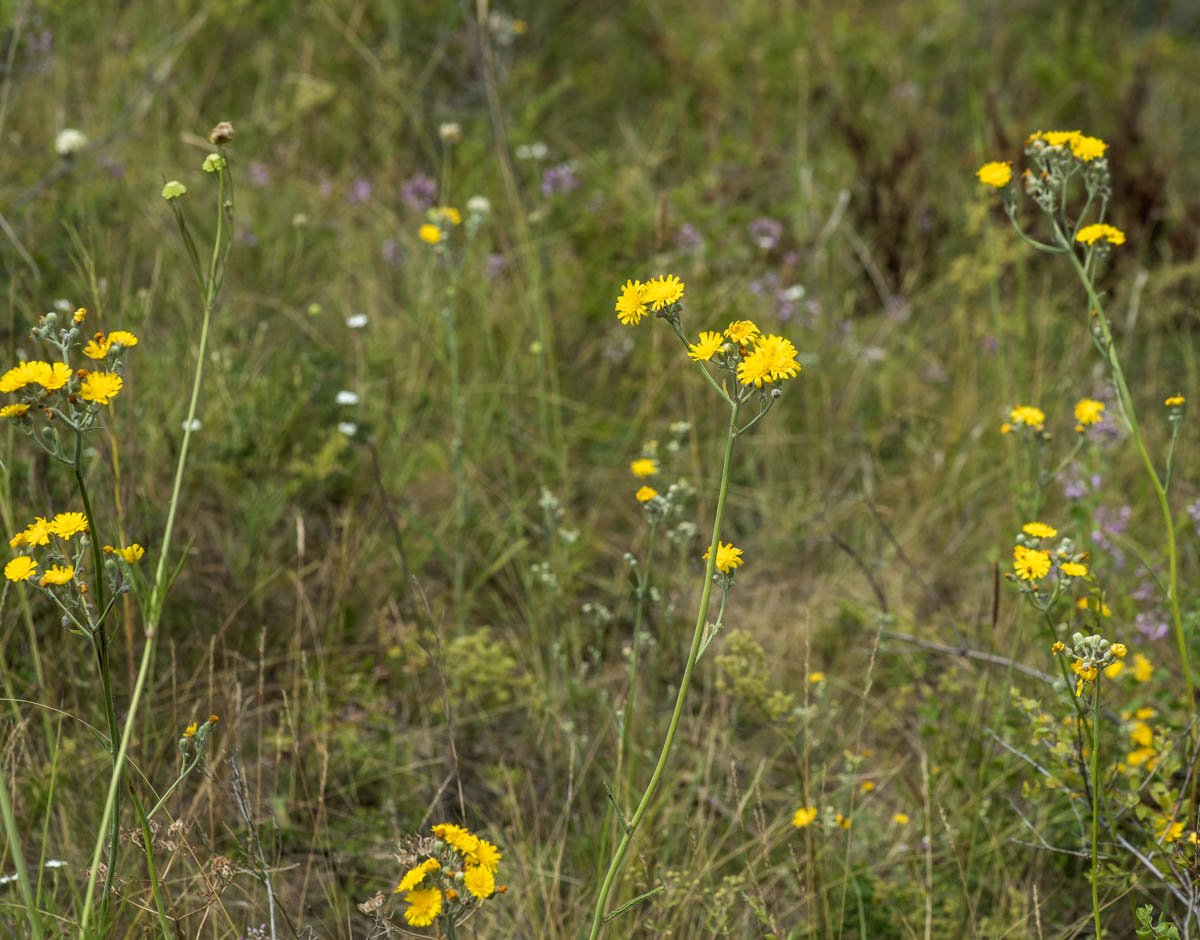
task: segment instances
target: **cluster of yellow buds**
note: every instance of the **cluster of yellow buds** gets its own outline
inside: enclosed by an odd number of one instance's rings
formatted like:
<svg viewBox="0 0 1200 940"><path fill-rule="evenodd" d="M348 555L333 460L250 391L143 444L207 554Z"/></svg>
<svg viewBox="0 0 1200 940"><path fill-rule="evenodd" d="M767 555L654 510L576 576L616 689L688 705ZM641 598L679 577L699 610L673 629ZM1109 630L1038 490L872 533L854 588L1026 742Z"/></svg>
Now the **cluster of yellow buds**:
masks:
<svg viewBox="0 0 1200 940"><path fill-rule="evenodd" d="M1124 660L1128 652L1127 647L1121 643L1111 643L1099 634L1085 636L1079 632L1075 632L1069 645L1061 641L1056 642L1051 649L1053 655L1063 654L1074 658L1070 668L1077 677L1075 695L1080 697L1085 682L1093 682L1098 678L1100 671L1117 662Z"/></svg>

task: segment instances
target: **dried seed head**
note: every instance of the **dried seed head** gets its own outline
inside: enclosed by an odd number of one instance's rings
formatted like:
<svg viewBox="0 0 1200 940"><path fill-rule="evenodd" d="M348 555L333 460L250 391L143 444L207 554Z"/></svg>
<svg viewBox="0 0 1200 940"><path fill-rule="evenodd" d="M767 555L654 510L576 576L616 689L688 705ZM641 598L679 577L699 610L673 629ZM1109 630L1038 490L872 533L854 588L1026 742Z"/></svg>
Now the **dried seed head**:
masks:
<svg viewBox="0 0 1200 940"><path fill-rule="evenodd" d="M234 129L231 123L227 121L222 121L213 127L209 135L209 141L215 145L219 145L227 143L232 140L234 133Z"/></svg>

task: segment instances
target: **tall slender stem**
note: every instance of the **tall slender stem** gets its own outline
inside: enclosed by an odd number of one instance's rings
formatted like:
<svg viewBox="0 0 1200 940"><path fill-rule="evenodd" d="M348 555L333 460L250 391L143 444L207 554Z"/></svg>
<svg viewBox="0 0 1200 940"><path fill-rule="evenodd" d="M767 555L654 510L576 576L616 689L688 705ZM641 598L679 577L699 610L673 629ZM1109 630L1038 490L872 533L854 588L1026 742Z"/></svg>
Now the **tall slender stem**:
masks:
<svg viewBox="0 0 1200 940"><path fill-rule="evenodd" d="M646 558L637 592L633 634L632 651L629 676L629 688L622 723L622 732L618 757L618 766L619 772L627 758L629 762L628 773L621 773L618 785L618 793L624 790L622 783L626 777L631 778L637 772L631 749L631 726L635 710L638 676L640 641L641 628L649 589L649 580L655 545L657 518L651 522Z"/></svg>
<svg viewBox="0 0 1200 940"><path fill-rule="evenodd" d="M1097 940L1103 937L1099 911L1098 890L1098 824L1099 776L1099 737L1100 717L1099 704L1101 676L1097 674L1095 682L1092 723L1093 728L1091 781L1092 799L1091 841L1092 855L1092 906Z"/></svg>
<svg viewBox="0 0 1200 940"><path fill-rule="evenodd" d="M740 402L734 401L731 411L718 498L700 605L688 658L677 695L673 712L657 763L636 810L631 818L607 870L600 889L588 940L595 940L604 922L604 913L610 893L633 838L656 792L670 755L703 636L710 601L721 530L725 508L734 447L738 435L737 424Z"/></svg>

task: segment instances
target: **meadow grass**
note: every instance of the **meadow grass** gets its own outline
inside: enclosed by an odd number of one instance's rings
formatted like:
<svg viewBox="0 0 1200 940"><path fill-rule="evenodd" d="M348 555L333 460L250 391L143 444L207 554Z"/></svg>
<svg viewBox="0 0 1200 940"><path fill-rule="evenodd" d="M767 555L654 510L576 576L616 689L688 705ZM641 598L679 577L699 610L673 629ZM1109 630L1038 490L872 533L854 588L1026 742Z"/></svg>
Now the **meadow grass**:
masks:
<svg viewBox="0 0 1200 940"><path fill-rule="evenodd" d="M0 934L76 935L84 919L111 935L381 937L405 924L399 879L429 852L430 826L457 822L499 847L505 894L489 898L458 934L565 938L586 935L626 818L653 769L674 706L706 571L728 416L664 323L622 325L612 309L621 283L673 272L687 284L682 315L687 339L750 318L798 347L801 371L731 463L721 539L744 550L722 629L696 666L662 784L641 821L608 909L653 891L603 931L614 936L1133 936L1140 904L1190 932L1192 714L1168 605L1162 510L1137 449L1114 429L1034 497L1026 449L1000 426L1020 404L1044 408L1049 468L1075 444L1073 405L1081 397L1106 401L1117 428L1107 372L1088 335L1088 296L1064 259L1040 254L1015 233L976 171L986 160L1021 164L1031 130L1079 127L1110 142L1110 220L1128 236L1095 273L1148 452L1160 471L1172 437L1163 399L1197 395L1196 16L1185 3L1153 9L1099 2L998 7L656 3L624 8L468 4L4 4L0 266L7 310L5 366L46 357L29 332L63 299L59 317L85 306L90 331L132 330L122 389L80 457L105 538L144 544L149 581L174 574L160 613L135 593L115 603L109 630L115 719L129 732L128 775L144 811L177 779L182 732L215 714L202 759L143 830L126 788L117 802L121 840L108 921L88 901L90 869L113 767L93 649L60 620L37 583L4 582ZM1014 534L1037 514L1085 550L1112 614L1097 631L1130 647L1125 675L1101 681L1099 707L1081 718L1064 695L1045 620L1007 583ZM212 244L213 175L200 170L217 120L237 130L225 149L237 195L228 270L211 316L196 417L177 500L172 499L205 309L162 184L175 178L199 243ZM77 483L5 421L0 516L7 538L36 516L78 510ZM1180 425L1169 494L1177 541L1181 636L1196 631L1194 422ZM686 482L678 513L656 527L654 557L630 462L652 455L662 472L648 482ZM1093 853L1093 757L1112 796ZM427 207L457 206L462 223L423 241ZM67 157L55 153L55 135L77 127L88 143ZM469 240L472 195L491 203ZM1136 777L1116 766L1146 746ZM1141 653L1154 665L1138 682L1131 660ZM148 648L141 704L130 706Z"/></svg>

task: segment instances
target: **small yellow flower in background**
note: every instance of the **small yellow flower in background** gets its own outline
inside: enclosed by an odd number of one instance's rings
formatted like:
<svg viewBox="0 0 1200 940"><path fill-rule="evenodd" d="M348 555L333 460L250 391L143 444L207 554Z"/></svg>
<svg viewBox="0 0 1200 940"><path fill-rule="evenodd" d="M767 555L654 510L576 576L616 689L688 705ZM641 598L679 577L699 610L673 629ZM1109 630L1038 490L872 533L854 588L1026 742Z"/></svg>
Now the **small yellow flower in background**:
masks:
<svg viewBox="0 0 1200 940"><path fill-rule="evenodd" d="M1052 655L1057 655L1065 649L1065 644L1061 641L1057 641L1052 645L1051 649Z"/></svg>
<svg viewBox="0 0 1200 940"><path fill-rule="evenodd" d="M1106 603L1102 605L1096 598L1081 598L1076 601L1077 608L1084 610L1095 610L1099 609L1103 617L1111 617L1111 610Z"/></svg>
<svg viewBox="0 0 1200 940"><path fill-rule="evenodd" d="M1070 139L1070 147L1073 154L1076 158L1084 162L1089 162L1098 158L1102 157L1108 146L1104 141L1098 138L1079 134Z"/></svg>
<svg viewBox="0 0 1200 940"><path fill-rule="evenodd" d="M67 583L74 577L75 571L74 566L61 566L55 565L42 575L39 583L42 587L48 584L59 585Z"/></svg>
<svg viewBox="0 0 1200 940"><path fill-rule="evenodd" d="M48 525L48 530L53 534L68 540L74 535L88 530L87 520L85 514L81 512L66 512L57 514Z"/></svg>
<svg viewBox="0 0 1200 940"><path fill-rule="evenodd" d="M709 361L716 352L723 346L724 338L720 332L702 331L699 335L699 342L689 345L689 358L695 361Z"/></svg>
<svg viewBox="0 0 1200 940"><path fill-rule="evenodd" d="M652 458L640 458L631 462L630 468L635 477L645 477L654 475L658 473L659 469L657 461Z"/></svg>
<svg viewBox="0 0 1200 940"><path fill-rule="evenodd" d="M80 391L80 396L85 400L104 405L119 393L123 386L123 379L118 374L101 372L90 372L83 380Z"/></svg>
<svg viewBox="0 0 1200 940"><path fill-rule="evenodd" d="M743 565L742 550L731 544L719 542L716 558L715 567L720 571L727 574ZM707 549L702 558L707 561L711 552Z"/></svg>
<svg viewBox="0 0 1200 940"><path fill-rule="evenodd" d="M1128 652L1127 647L1121 643L1114 643L1110 645L1109 649L1113 656L1120 660L1124 659Z"/></svg>
<svg viewBox="0 0 1200 940"><path fill-rule="evenodd" d="M1121 245L1125 243L1125 234L1120 230L1110 225L1102 223L1097 223L1081 228L1074 239L1082 244L1093 245L1101 239L1113 245Z"/></svg>
<svg viewBox="0 0 1200 940"><path fill-rule="evenodd" d="M684 283L674 275L665 275L648 281L642 288L642 296L643 302L649 305L656 312L680 300L684 294Z"/></svg>
<svg viewBox="0 0 1200 940"><path fill-rule="evenodd" d="M1088 569L1086 565L1080 563L1066 562L1061 565L1061 572L1069 577L1083 577L1087 575Z"/></svg>
<svg viewBox="0 0 1200 940"><path fill-rule="evenodd" d="M1041 409L1031 406L1018 406L1010 412L1010 419L1013 424L1029 426L1037 429L1043 427L1045 420L1045 414Z"/></svg>
<svg viewBox="0 0 1200 940"><path fill-rule="evenodd" d="M644 296L644 286L640 281L628 280L622 287L615 306L619 321L625 325L636 326L647 312L646 303Z"/></svg>
<svg viewBox="0 0 1200 940"><path fill-rule="evenodd" d="M1055 147L1060 147L1069 143L1081 136L1081 132L1077 130L1075 131L1054 131L1042 133L1040 132L1034 137L1040 137L1048 146Z"/></svg>
<svg viewBox="0 0 1200 940"><path fill-rule="evenodd" d="M1085 398L1078 401L1074 407L1074 414L1078 422L1082 425L1090 425L1099 422L1105 409L1105 403Z"/></svg>
<svg viewBox="0 0 1200 940"><path fill-rule="evenodd" d="M1034 521L1026 524L1021 528L1025 534L1038 539L1049 538L1053 538L1058 534L1058 530L1046 524Z"/></svg>
<svg viewBox="0 0 1200 940"><path fill-rule="evenodd" d="M657 491L650 487L644 485L636 492L635 497L638 501L644 503L650 501L659 495Z"/></svg>
<svg viewBox="0 0 1200 940"><path fill-rule="evenodd" d="M1172 822L1163 816L1156 823L1155 839L1161 842L1168 843L1176 841L1182 836L1184 825L1183 821Z"/></svg>
<svg viewBox="0 0 1200 940"><path fill-rule="evenodd" d="M49 537L51 533L50 525L44 517L37 517L26 529L23 534L25 544L33 546L49 544Z"/></svg>
<svg viewBox="0 0 1200 940"><path fill-rule="evenodd" d="M814 821L818 814L817 808L811 806L803 808L797 810L792 818L792 825L798 828L803 828L808 826Z"/></svg>
<svg viewBox="0 0 1200 940"><path fill-rule="evenodd" d="M1152 748L1141 748L1127 753L1126 762L1132 767L1139 767L1145 763L1147 770L1153 770L1158 765L1158 756L1156 751Z"/></svg>
<svg viewBox="0 0 1200 940"><path fill-rule="evenodd" d="M821 671L814 671L809 674L808 679L809 683L816 684L825 680L826 674Z"/></svg>
<svg viewBox="0 0 1200 940"><path fill-rule="evenodd" d="M1012 166L1010 162L993 161L985 164L977 171L977 177L984 184L999 189L1008 185L1012 178Z"/></svg>
<svg viewBox="0 0 1200 940"><path fill-rule="evenodd" d="M861 784L861 792L866 793L872 792L876 788L876 784L871 781L866 781Z"/></svg>
<svg viewBox="0 0 1200 940"><path fill-rule="evenodd" d="M107 338L108 345L116 345L125 348L137 346L139 341L136 335L130 332L122 330L110 332Z"/></svg>
<svg viewBox="0 0 1200 940"><path fill-rule="evenodd" d="M73 313L73 319L76 324L81 323L85 319L87 312L86 308L80 307Z"/></svg>
<svg viewBox="0 0 1200 940"><path fill-rule="evenodd" d="M484 899L490 897L495 891L494 875L490 869L482 866L473 866L466 869L464 876L463 883L474 897Z"/></svg>
<svg viewBox="0 0 1200 940"><path fill-rule="evenodd" d="M1051 565L1049 552L1031 549L1018 545L1013 549L1014 559L1013 566L1018 577L1023 580L1030 581L1038 580L1047 574Z"/></svg>
<svg viewBox="0 0 1200 940"><path fill-rule="evenodd" d="M29 410L29 404L13 404L0 407L0 418L12 418L24 416Z"/></svg>
<svg viewBox="0 0 1200 940"><path fill-rule="evenodd" d="M851 820L840 813L835 814L835 821L836 825L848 831L851 827Z"/></svg>
<svg viewBox="0 0 1200 940"><path fill-rule="evenodd" d="M441 207L431 211L431 216L448 220L452 225L460 225L462 220L460 212L456 208L450 207Z"/></svg>
<svg viewBox="0 0 1200 940"><path fill-rule="evenodd" d="M898 812L893 815L892 820L895 824L903 825L907 824L910 820L909 816L906 813Z"/></svg>
<svg viewBox="0 0 1200 940"><path fill-rule="evenodd" d="M7 563L4 570L5 577L10 581L18 582L27 580L36 573L37 565L33 559L27 556L18 556Z"/></svg>
<svg viewBox="0 0 1200 940"><path fill-rule="evenodd" d="M198 729L198 722L192 721L185 729L182 735L185 739L193 737Z"/></svg>
<svg viewBox="0 0 1200 940"><path fill-rule="evenodd" d="M1104 668L1104 673L1107 678L1116 678L1124 671L1125 665L1122 661L1116 661Z"/></svg>
<svg viewBox="0 0 1200 940"><path fill-rule="evenodd" d="M442 911L443 901L441 892L436 888L426 888L409 891L405 899L409 905L404 912L405 920L412 926L429 926Z"/></svg>
<svg viewBox="0 0 1200 940"><path fill-rule="evenodd" d="M1132 667L1134 680L1140 682L1146 682L1150 680L1154 671L1154 667L1146 657L1140 653L1136 653L1133 658L1133 662Z"/></svg>
<svg viewBox="0 0 1200 940"><path fill-rule="evenodd" d="M410 891L418 886L430 872L440 870L441 866L437 858L429 858L408 871L401 880L394 893Z"/></svg>
<svg viewBox="0 0 1200 940"><path fill-rule="evenodd" d="M1175 395L1165 399L1164 404L1169 407L1175 407L1182 406L1186 400L1184 396L1180 395Z"/></svg>
<svg viewBox="0 0 1200 940"><path fill-rule="evenodd" d="M727 338L740 346L745 346L755 339L759 334L759 328L751 321L745 320L731 322L724 332Z"/></svg>
<svg viewBox="0 0 1200 940"><path fill-rule="evenodd" d="M418 235L422 241L432 245L437 244L442 240L442 232L439 226L429 223L425 223L418 228Z"/></svg>
<svg viewBox="0 0 1200 940"><path fill-rule="evenodd" d="M1012 425L1006 422L1001 424L1000 430L1001 434L1009 434L1012 430Z"/></svg>
<svg viewBox="0 0 1200 940"><path fill-rule="evenodd" d="M1153 730L1148 724L1142 721L1136 721L1130 732L1130 738L1133 743L1138 745L1143 748L1150 747L1153 742Z"/></svg>

